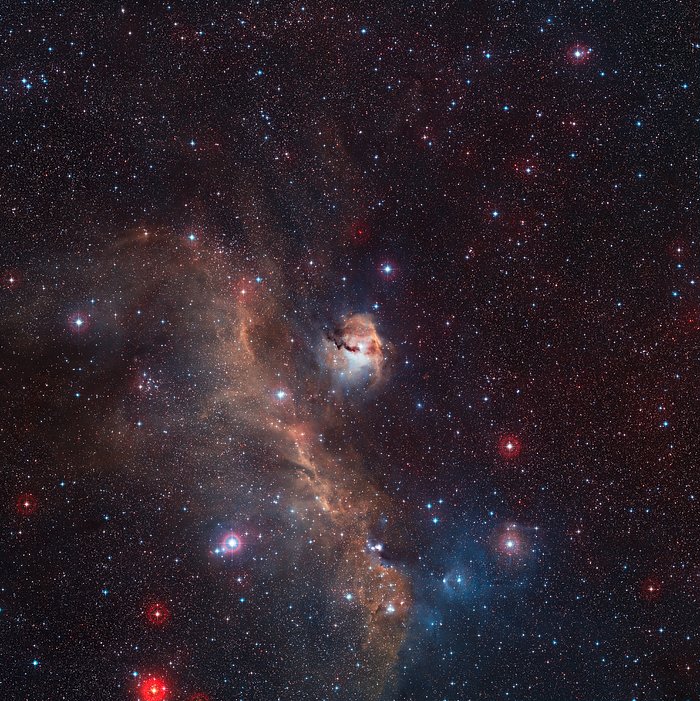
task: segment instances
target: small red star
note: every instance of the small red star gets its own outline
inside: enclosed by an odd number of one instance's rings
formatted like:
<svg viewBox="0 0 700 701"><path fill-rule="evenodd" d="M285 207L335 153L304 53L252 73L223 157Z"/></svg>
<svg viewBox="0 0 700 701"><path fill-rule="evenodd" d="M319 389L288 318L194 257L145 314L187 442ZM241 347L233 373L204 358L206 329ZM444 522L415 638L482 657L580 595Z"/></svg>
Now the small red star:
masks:
<svg viewBox="0 0 700 701"><path fill-rule="evenodd" d="M170 611L163 603L157 602L152 602L147 607L145 613L147 619L149 623L155 626L161 626L167 623L170 618Z"/></svg>
<svg viewBox="0 0 700 701"><path fill-rule="evenodd" d="M506 434L499 439L498 446L499 455L506 459L513 459L519 456L522 449L522 445L520 439L516 436L512 434Z"/></svg>
<svg viewBox="0 0 700 701"><path fill-rule="evenodd" d="M27 492L19 495L16 501L16 508L18 513L23 516L28 516L33 514L36 510L38 506L37 498L32 494Z"/></svg>

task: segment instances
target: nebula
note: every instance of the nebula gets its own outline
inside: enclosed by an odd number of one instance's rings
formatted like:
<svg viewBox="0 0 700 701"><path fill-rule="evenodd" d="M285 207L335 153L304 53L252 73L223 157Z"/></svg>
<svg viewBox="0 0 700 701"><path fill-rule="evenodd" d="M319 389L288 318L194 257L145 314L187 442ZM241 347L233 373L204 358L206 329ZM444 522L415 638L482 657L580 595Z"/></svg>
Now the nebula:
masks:
<svg viewBox="0 0 700 701"><path fill-rule="evenodd" d="M4 4L0 281L0 442L3 452L0 509L0 700L147 701L663 701L696 698L700 655L697 366L700 331L697 124L697 17L692 3L360 3L100 2L10 2Z"/></svg>
<svg viewBox="0 0 700 701"><path fill-rule="evenodd" d="M334 374L337 379L351 386L361 385L374 387L386 380L390 346L380 337L372 315L361 313L354 313L348 315L337 325L327 332L323 349L323 362Z"/></svg>

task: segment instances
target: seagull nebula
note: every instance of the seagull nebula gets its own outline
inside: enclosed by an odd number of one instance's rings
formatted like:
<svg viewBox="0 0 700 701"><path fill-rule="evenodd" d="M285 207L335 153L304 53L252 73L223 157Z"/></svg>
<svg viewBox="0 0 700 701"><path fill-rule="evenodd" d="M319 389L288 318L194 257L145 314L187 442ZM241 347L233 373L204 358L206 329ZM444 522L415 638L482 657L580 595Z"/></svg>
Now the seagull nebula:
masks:
<svg viewBox="0 0 700 701"><path fill-rule="evenodd" d="M0 701L698 701L700 692L700 349L698 13L692 3L648 2L263 2L8 0L1 9L0 428L3 474L0 484Z"/></svg>

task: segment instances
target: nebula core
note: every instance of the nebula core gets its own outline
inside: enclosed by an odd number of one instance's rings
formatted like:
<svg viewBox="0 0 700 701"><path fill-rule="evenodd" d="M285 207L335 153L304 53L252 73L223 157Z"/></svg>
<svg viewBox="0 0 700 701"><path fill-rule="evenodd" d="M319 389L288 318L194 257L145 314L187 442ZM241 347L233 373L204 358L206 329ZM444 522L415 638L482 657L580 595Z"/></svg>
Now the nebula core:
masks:
<svg viewBox="0 0 700 701"><path fill-rule="evenodd" d="M387 345L379 336L373 318L368 314L357 313L348 316L331 331L327 332L324 356L324 362L335 374L342 381L352 385L360 384L375 385L382 381L388 364Z"/></svg>

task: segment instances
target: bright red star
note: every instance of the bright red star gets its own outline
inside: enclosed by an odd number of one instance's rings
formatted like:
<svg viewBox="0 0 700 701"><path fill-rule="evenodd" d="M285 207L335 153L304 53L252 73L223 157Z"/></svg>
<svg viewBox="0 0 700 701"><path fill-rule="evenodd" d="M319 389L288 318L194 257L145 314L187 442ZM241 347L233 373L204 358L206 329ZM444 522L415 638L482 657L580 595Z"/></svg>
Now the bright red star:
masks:
<svg viewBox="0 0 700 701"><path fill-rule="evenodd" d="M38 506L38 500L32 493L23 493L18 496L16 502L16 509L19 514L23 516L28 516L33 514L36 510Z"/></svg>
<svg viewBox="0 0 700 701"><path fill-rule="evenodd" d="M516 436L512 434L506 434L499 439L498 446L499 455L506 459L512 459L516 458L520 455L522 447L520 439Z"/></svg>
<svg viewBox="0 0 700 701"><path fill-rule="evenodd" d="M145 614L149 623L154 626L161 626L167 623L170 618L170 612L166 605L160 602L151 602L146 608Z"/></svg>
<svg viewBox="0 0 700 701"><path fill-rule="evenodd" d="M168 690L166 683L162 678L154 676L148 676L139 686L139 696L141 701L166 701Z"/></svg>

